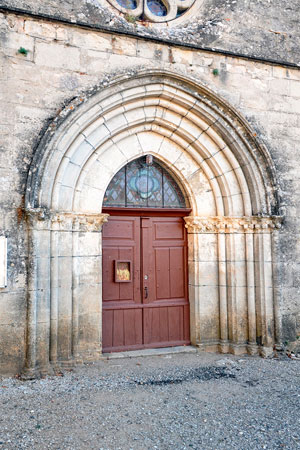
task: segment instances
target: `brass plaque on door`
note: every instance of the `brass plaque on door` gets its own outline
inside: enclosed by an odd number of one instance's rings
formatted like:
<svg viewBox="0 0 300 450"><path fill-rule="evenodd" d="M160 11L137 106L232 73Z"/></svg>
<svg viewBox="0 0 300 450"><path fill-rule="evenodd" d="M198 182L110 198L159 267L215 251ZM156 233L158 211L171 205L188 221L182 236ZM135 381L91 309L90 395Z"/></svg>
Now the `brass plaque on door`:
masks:
<svg viewBox="0 0 300 450"><path fill-rule="evenodd" d="M131 282L131 278L132 278L131 274L132 270L131 265L131 261L127 260L126 261L122 260L115 260L115 282Z"/></svg>

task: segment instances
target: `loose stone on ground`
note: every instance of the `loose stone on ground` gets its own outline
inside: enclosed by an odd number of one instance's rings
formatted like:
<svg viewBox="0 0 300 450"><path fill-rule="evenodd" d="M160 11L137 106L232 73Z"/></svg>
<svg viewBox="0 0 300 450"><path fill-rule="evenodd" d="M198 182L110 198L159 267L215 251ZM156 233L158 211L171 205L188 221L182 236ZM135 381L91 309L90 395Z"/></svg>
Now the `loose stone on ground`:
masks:
<svg viewBox="0 0 300 450"><path fill-rule="evenodd" d="M276 359L264 359L256 357L239 357L197 353L137 358L104 360L64 371L60 376L24 382L14 378L0 379L0 449L190 449L300 449L300 429L299 417L300 395L299 382L300 378L299 361L283 357Z"/></svg>

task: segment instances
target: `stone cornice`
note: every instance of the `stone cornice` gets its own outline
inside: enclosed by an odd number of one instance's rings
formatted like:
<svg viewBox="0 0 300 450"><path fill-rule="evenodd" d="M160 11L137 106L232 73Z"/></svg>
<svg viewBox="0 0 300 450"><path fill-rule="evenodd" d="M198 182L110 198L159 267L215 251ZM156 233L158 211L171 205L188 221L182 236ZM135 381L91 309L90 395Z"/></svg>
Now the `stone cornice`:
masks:
<svg viewBox="0 0 300 450"><path fill-rule="evenodd" d="M214 216L210 217L192 216L188 216L184 218L186 227L189 233L268 233L280 228L283 220L282 216L274 216L262 217L258 216L244 217L230 217Z"/></svg>
<svg viewBox="0 0 300 450"><path fill-rule="evenodd" d="M30 228L38 230L65 231L101 231L103 223L107 222L109 214L95 213L82 213L57 211L42 209L26 209L25 214L29 227Z"/></svg>
<svg viewBox="0 0 300 450"><path fill-rule="evenodd" d="M241 30L240 23L238 29L234 28L229 36L235 36L241 44L236 47L227 40L217 48L208 43L212 42L206 38L210 33L210 27L204 27L201 33L193 33L191 37L191 31L188 27L184 33L181 27L176 31L176 27L165 28L163 34L160 29L147 26L141 26L137 27L135 22L131 23L115 15L113 21L111 13L107 8L92 7L94 12L86 14L86 2L73 2L71 12L69 2L36 2L36 0L2 0L0 7L1 11L41 20L47 20L51 22L85 28L122 35L145 39L161 44L173 45L200 50L206 52L212 52L227 56L242 58L256 61L282 65L297 69L299 68L297 52L291 50L287 43L276 47L276 52L267 45L263 47L257 47L257 39L253 41L255 51L241 53L245 35L249 40L249 33L246 27ZM201 16L201 23L211 20L211 11L208 7L203 20L203 10ZM259 41L268 40L267 31L260 28L261 37ZM264 5L257 2L258 15L262 13ZM221 15L225 21L227 16L225 2ZM220 19L220 26L215 24L215 33L224 23ZM296 28L289 34L296 34ZM108 24L107 17L113 25ZM287 54L290 60L287 61Z"/></svg>

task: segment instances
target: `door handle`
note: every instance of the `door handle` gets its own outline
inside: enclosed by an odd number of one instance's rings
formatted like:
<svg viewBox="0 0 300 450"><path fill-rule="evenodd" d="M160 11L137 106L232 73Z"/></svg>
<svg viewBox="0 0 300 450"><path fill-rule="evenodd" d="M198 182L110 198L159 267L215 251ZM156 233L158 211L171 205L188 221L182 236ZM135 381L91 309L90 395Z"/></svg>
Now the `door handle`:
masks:
<svg viewBox="0 0 300 450"><path fill-rule="evenodd" d="M145 299L149 298L148 297L148 287L146 287L148 286L144 287L145 291Z"/></svg>

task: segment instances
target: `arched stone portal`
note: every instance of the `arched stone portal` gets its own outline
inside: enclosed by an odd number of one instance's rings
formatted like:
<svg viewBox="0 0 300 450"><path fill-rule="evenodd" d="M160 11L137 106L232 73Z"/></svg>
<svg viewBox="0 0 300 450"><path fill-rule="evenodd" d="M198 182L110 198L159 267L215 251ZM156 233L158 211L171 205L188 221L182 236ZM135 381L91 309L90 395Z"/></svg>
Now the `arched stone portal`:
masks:
<svg viewBox="0 0 300 450"><path fill-rule="evenodd" d="M28 305L27 372L48 371L48 367L101 356L101 226L107 218L101 211L104 192L113 176L127 163L144 154L152 154L168 168L186 193L192 212L186 219L189 249L189 293L191 312L191 340L194 345L210 350L239 353L265 352L273 345L276 335L276 303L274 296L272 234L280 225L273 166L266 149L257 142L252 131L244 119L225 102L208 90L191 80L169 73L140 73L129 79L115 80L88 99L78 99L77 105L70 105L52 124L39 145L29 173L26 197L30 250Z"/></svg>

